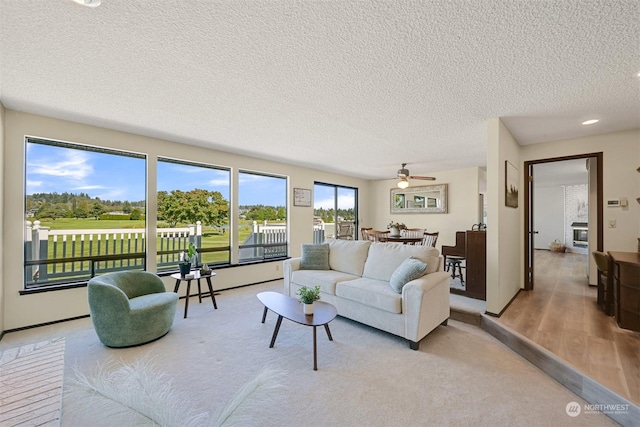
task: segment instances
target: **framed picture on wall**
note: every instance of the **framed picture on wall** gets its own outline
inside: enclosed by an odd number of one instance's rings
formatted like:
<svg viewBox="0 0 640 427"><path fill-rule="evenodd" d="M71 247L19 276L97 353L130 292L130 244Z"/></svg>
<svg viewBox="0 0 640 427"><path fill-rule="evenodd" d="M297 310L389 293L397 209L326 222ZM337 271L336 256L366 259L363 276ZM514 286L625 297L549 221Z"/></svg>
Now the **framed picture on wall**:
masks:
<svg viewBox="0 0 640 427"><path fill-rule="evenodd" d="M294 199L293 203L295 207L296 206L311 207L311 189L294 188Z"/></svg>
<svg viewBox="0 0 640 427"><path fill-rule="evenodd" d="M505 206L514 208L518 208L518 169L512 164L508 161L505 161Z"/></svg>

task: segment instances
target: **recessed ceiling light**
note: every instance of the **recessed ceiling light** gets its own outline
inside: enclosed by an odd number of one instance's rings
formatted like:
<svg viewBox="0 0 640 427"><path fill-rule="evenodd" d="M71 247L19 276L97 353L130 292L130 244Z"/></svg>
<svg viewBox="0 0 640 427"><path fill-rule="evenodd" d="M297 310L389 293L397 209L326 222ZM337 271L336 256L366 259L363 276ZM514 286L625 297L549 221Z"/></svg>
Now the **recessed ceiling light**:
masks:
<svg viewBox="0 0 640 427"><path fill-rule="evenodd" d="M582 125L589 125L594 124L600 121L597 119L590 119L592 120L587 120L583 122L582 121Z"/></svg>
<svg viewBox="0 0 640 427"><path fill-rule="evenodd" d="M81 5L88 7L96 7L100 6L102 0L72 0L75 2Z"/></svg>

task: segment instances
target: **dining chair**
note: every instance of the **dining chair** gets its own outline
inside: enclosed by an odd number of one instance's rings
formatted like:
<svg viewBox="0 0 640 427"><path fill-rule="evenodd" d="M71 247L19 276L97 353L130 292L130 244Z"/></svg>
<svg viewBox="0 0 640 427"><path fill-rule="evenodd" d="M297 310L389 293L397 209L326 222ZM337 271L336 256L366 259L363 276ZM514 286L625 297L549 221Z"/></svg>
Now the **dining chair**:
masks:
<svg viewBox="0 0 640 427"><path fill-rule="evenodd" d="M423 236L426 231L426 229L420 228L406 228L408 229L403 229L400 233L402 237L418 238L423 237ZM406 244L421 245L422 245L422 241L417 241L419 242L409 243Z"/></svg>
<svg viewBox="0 0 640 427"><path fill-rule="evenodd" d="M422 237L423 235L426 231L426 229L422 228L407 228L400 231L401 236L406 237Z"/></svg>
<svg viewBox="0 0 640 427"><path fill-rule="evenodd" d="M338 230L336 236L337 239L345 239L350 240L354 238L353 233L353 223L343 222L338 224Z"/></svg>
<svg viewBox="0 0 640 427"><path fill-rule="evenodd" d="M367 233L368 230L372 230L372 228L370 227L362 227L361 230L361 235L363 240L367 240L369 239Z"/></svg>
<svg viewBox="0 0 640 427"><path fill-rule="evenodd" d="M365 231L367 235L367 239L375 242L379 242L384 240L384 237L388 236L390 234L390 230L382 231L370 229Z"/></svg>
<svg viewBox="0 0 640 427"><path fill-rule="evenodd" d="M423 246L426 246L435 247L439 234L439 232L434 232L430 233L428 232L424 232L424 237L422 243Z"/></svg>
<svg viewBox="0 0 640 427"><path fill-rule="evenodd" d="M597 281L597 303L604 311L609 316L613 314L613 295L610 289L608 289L608 272L609 256L605 252L593 251L592 254L596 263L598 272Z"/></svg>

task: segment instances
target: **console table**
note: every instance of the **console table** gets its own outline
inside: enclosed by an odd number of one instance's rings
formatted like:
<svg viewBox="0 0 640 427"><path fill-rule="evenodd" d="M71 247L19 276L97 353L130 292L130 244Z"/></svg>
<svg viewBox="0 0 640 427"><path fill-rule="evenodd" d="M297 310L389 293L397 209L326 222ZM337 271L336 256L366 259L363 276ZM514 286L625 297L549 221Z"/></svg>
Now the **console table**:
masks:
<svg viewBox="0 0 640 427"><path fill-rule="evenodd" d="M626 252L613 252L609 251L609 265L607 278L609 289L613 289L613 305L614 315L619 326L622 328L640 332L640 253Z"/></svg>

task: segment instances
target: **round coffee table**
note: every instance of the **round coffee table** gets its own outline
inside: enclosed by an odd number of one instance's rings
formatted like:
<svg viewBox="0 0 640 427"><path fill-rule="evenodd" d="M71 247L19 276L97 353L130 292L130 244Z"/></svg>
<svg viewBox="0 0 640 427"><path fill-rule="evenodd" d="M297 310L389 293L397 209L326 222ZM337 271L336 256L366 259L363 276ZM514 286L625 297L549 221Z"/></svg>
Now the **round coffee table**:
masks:
<svg viewBox="0 0 640 427"><path fill-rule="evenodd" d="M313 345L314 365L313 369L317 371L317 350L316 327L323 325L329 340L333 341L328 323L332 321L337 315L337 311L334 306L326 302L318 301L314 302L314 313L311 315L304 315L302 304L295 298L289 297L276 292L264 292L257 294L257 298L265 305L261 323L265 323L267 310L271 310L278 315L278 319L276 323L269 348L273 348L276 340L277 336L283 317L300 324L313 327Z"/></svg>

